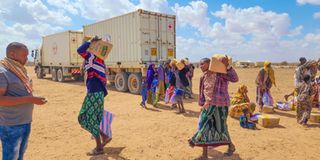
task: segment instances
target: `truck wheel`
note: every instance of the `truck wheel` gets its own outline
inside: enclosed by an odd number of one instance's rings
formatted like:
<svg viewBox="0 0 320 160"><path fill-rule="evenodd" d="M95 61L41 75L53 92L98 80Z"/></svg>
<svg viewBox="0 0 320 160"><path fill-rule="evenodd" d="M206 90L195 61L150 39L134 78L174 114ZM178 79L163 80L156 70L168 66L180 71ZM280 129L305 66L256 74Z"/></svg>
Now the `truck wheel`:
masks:
<svg viewBox="0 0 320 160"><path fill-rule="evenodd" d="M38 66L36 71L37 77L38 79L42 79L44 76L44 74L42 72L42 68L39 66Z"/></svg>
<svg viewBox="0 0 320 160"><path fill-rule="evenodd" d="M52 71L51 75L52 73L52 79L53 81L57 81L57 69L55 68L53 68Z"/></svg>
<svg viewBox="0 0 320 160"><path fill-rule="evenodd" d="M57 79L59 82L63 82L65 79L65 77L63 75L62 69L58 69L57 75Z"/></svg>
<svg viewBox="0 0 320 160"><path fill-rule="evenodd" d="M139 73L133 73L129 75L128 82L128 87L130 92L134 94L140 94L141 86L142 83L141 80L142 75Z"/></svg>
<svg viewBox="0 0 320 160"><path fill-rule="evenodd" d="M128 74L123 72L119 73L117 73L115 79L115 86L118 91L120 91L124 92L128 91Z"/></svg>

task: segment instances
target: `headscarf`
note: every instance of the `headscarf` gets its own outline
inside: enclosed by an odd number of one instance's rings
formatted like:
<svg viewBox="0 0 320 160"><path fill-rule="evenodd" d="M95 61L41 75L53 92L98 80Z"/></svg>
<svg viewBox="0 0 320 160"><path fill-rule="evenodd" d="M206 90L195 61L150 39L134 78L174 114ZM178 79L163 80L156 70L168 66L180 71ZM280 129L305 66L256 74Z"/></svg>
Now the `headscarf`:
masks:
<svg viewBox="0 0 320 160"><path fill-rule="evenodd" d="M239 99L243 99L247 98L247 94L248 90L247 91L247 86L243 85L240 85L238 88L237 92L234 97L235 98Z"/></svg>
<svg viewBox="0 0 320 160"><path fill-rule="evenodd" d="M32 94L33 89L32 88L31 79L28 77L26 68L21 64L18 62L14 60L9 58L6 58L0 62L1 65L15 74L22 82L28 92L28 93Z"/></svg>
<svg viewBox="0 0 320 160"><path fill-rule="evenodd" d="M272 64L270 63L272 62L266 61L264 63L264 68L265 72L267 72L270 79L273 85L274 84L276 87L276 84L274 72L273 68L270 66L271 67L267 67Z"/></svg>
<svg viewBox="0 0 320 160"><path fill-rule="evenodd" d="M147 71L147 75L146 79L147 85L147 90L149 90L151 88L152 82L154 78L155 72L153 68L153 65L155 64L150 64Z"/></svg>
<svg viewBox="0 0 320 160"><path fill-rule="evenodd" d="M302 66L306 69L307 68L309 68L311 79L315 79L317 73L318 67L318 62L314 60L311 60L307 62Z"/></svg>

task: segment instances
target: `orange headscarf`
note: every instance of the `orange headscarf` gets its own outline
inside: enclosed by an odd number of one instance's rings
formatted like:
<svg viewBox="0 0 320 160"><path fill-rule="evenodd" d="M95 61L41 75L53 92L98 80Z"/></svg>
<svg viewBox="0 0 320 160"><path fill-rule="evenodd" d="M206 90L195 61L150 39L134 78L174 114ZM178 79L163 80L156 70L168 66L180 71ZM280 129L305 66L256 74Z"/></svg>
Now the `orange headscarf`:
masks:
<svg viewBox="0 0 320 160"><path fill-rule="evenodd" d="M264 70L267 72L272 83L273 84L276 86L275 76L273 68L270 66L270 67L268 66L272 64L270 63L272 62L266 61L264 63Z"/></svg>

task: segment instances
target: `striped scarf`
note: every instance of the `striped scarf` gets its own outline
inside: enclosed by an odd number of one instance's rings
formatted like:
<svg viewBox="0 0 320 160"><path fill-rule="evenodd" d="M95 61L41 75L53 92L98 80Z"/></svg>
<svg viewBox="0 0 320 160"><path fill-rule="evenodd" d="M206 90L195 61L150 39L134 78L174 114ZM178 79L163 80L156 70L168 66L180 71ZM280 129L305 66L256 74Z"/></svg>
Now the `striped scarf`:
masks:
<svg viewBox="0 0 320 160"><path fill-rule="evenodd" d="M18 62L14 60L9 58L5 58L5 59L0 61L0 64L4 67L12 72L21 80L28 92L28 93L32 94L33 89L32 88L31 80L27 75L27 71L25 67Z"/></svg>

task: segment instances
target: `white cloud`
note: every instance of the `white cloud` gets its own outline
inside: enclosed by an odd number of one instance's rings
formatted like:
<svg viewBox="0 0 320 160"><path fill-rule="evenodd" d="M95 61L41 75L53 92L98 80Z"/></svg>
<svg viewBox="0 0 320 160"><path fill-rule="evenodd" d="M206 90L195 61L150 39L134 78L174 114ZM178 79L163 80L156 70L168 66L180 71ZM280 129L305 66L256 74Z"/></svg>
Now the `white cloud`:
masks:
<svg viewBox="0 0 320 160"><path fill-rule="evenodd" d="M30 14L26 8L20 7L19 2L19 1L6 0L2 0L0 4L1 11L0 12L0 19L4 22L13 22L26 23L31 24L36 22L32 15Z"/></svg>
<svg viewBox="0 0 320 160"><path fill-rule="evenodd" d="M53 11L49 10L47 6L46 6L39 0L21 0L20 3L20 7L25 8L27 9L28 13L30 13L33 17L35 20L44 22L57 25L61 25L66 26L71 24L71 18L67 16L63 15L64 14L60 11Z"/></svg>
<svg viewBox="0 0 320 160"><path fill-rule="evenodd" d="M133 4L130 0L121 0L117 1L111 0L93 0L89 2L82 0L48 0L49 4L74 15L79 15L87 19L94 20L101 20L120 15L126 13L134 11L138 9L144 9L157 12L168 13L170 14L173 13L169 5L167 0L140 0L137 5Z"/></svg>
<svg viewBox="0 0 320 160"><path fill-rule="evenodd" d="M235 59L244 60L265 60L280 61L284 60L295 61L301 56L305 56L311 58L315 58L320 54L319 35L317 34L308 34L302 39L300 39L296 36L300 35L303 28L302 24L291 29L291 19L287 13L278 13L271 11L264 11L264 9L258 6L246 8L235 8L230 5L223 4L220 10L212 13L210 15L221 19L222 22L216 22L211 26L210 21L211 17L207 16L208 12L208 7L206 3L202 1L190 2L187 6L175 5L174 10L176 12L178 19L178 26L183 27L190 26L200 32L200 38L198 39L182 37L183 36L177 37L177 52L178 56L191 55L196 61L203 57L209 57L214 53L226 53L232 55Z"/></svg>
<svg viewBox="0 0 320 160"><path fill-rule="evenodd" d="M5 49L8 44L12 42L20 42L26 44L30 50L33 49L38 48L41 43L41 36L61 31L64 28L60 27L53 27L48 24L36 23L38 24L23 24L17 23L12 26L8 26L2 22L0 22L0 54L1 52L0 58L3 58L5 55Z"/></svg>
<svg viewBox="0 0 320 160"><path fill-rule="evenodd" d="M316 34L310 33L306 35L305 38L304 38L307 43L313 43L318 45L319 47L320 45L320 34Z"/></svg>
<svg viewBox="0 0 320 160"><path fill-rule="evenodd" d="M320 19L320 12L317 12L313 14L313 18L316 19Z"/></svg>
<svg viewBox="0 0 320 160"><path fill-rule="evenodd" d="M288 13L283 13L279 14L271 11L265 11L259 6L241 9L237 9L230 5L223 4L221 10L211 14L224 20L225 20L225 26L228 31L241 34L267 34L265 33L271 34L274 36L279 37L288 35L291 31L289 30L290 24L290 19ZM294 30L296 33L303 28L300 27Z"/></svg>
<svg viewBox="0 0 320 160"><path fill-rule="evenodd" d="M164 13L171 14L173 13L170 7L169 6L168 1L166 0L140 0L140 3L134 8L139 9L145 9L153 11L158 12Z"/></svg>
<svg viewBox="0 0 320 160"><path fill-rule="evenodd" d="M208 10L208 6L205 2L201 1L192 1L186 6L180 6L177 2L173 8L172 6L173 11L176 13L178 25L182 27L190 25L189 26L199 29L200 32L203 32L208 29L207 28L209 25L209 19L207 16Z"/></svg>
<svg viewBox="0 0 320 160"><path fill-rule="evenodd" d="M64 10L74 15L78 15L78 9L73 5L75 2L76 1L62 0L47 0L48 4L49 4L58 8L62 8Z"/></svg>
<svg viewBox="0 0 320 160"><path fill-rule="evenodd" d="M78 8L79 8L81 16L87 18L87 19L98 20L106 19L115 16L131 11L133 11L135 6L129 1L127 0L122 0L116 1L112 0L96 1L91 2L79 0L74 5ZM90 3L90 5L87 4Z"/></svg>
<svg viewBox="0 0 320 160"><path fill-rule="evenodd" d="M320 0L297 0L298 4L304 5L305 4L311 4L316 5L320 5Z"/></svg>
<svg viewBox="0 0 320 160"><path fill-rule="evenodd" d="M0 14L0 52L4 53L6 46L11 42L15 41L19 42L24 43L30 48L28 49L33 49L39 45L41 41L42 36L58 32L63 30L63 26L70 25L71 23L71 18L67 16L63 15L63 11L57 11L49 9L42 1L38 0L24 0L18 1L6 0L2 0L0 4L1 11ZM4 57L3 53L0 57Z"/></svg>
<svg viewBox="0 0 320 160"><path fill-rule="evenodd" d="M289 32L288 36L291 37L293 37L301 34L302 29L303 31L303 27L304 26L300 25L299 26Z"/></svg>

